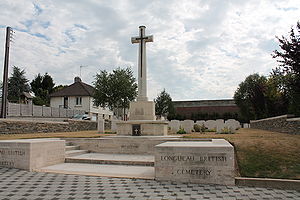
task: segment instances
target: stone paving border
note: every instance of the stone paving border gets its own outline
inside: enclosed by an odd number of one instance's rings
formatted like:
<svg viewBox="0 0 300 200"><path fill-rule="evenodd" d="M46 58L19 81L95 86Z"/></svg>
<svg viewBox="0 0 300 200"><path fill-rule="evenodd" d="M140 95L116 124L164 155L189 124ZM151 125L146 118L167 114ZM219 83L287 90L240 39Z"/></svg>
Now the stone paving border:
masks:
<svg viewBox="0 0 300 200"><path fill-rule="evenodd" d="M52 199L50 200L65 199L123 199L137 199L141 200L146 199L166 199L170 200L177 199L212 199L216 200L227 199L239 199L243 200L252 199L300 199L300 192L293 190L268 189L264 188L240 186L200 185L202 184L177 183L166 181L160 182L152 180L117 178L98 177L77 175L58 174L37 172L30 172L18 169L0 168L0 200L7 200L13 199L24 200L28 199L33 200Z"/></svg>
<svg viewBox="0 0 300 200"><path fill-rule="evenodd" d="M261 178L250 178L240 177L236 177L235 179L236 185L242 186L259 187L270 188L281 189L296 190L300 191L300 180L296 180L280 179Z"/></svg>

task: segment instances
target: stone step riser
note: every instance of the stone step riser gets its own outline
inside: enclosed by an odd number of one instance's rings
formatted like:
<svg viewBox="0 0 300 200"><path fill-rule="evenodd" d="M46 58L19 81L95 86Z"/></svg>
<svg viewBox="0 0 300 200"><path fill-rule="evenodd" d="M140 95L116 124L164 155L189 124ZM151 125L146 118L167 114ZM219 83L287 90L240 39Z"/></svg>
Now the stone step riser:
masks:
<svg viewBox="0 0 300 200"><path fill-rule="evenodd" d="M66 157L76 156L81 155L89 152L86 150L81 150L79 151L78 149L78 152L70 152L66 151L65 154Z"/></svg>
<svg viewBox="0 0 300 200"><path fill-rule="evenodd" d="M106 164L121 165L138 166L154 166L154 162L150 162L134 161L124 161L106 160L101 160L85 159L67 158L65 159L65 163L77 163L94 164Z"/></svg>
<svg viewBox="0 0 300 200"><path fill-rule="evenodd" d="M69 145L65 147L66 152L67 151L74 150L79 150L80 148L81 147L77 145L71 146Z"/></svg>
<svg viewBox="0 0 300 200"><path fill-rule="evenodd" d="M65 144L67 146L72 146L75 145L71 142L66 141Z"/></svg>

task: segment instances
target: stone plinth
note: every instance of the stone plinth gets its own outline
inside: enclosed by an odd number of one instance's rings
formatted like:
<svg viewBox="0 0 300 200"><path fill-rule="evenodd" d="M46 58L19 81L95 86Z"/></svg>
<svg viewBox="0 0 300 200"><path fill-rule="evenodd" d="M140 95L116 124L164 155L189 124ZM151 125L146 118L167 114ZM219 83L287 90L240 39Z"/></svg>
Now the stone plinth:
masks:
<svg viewBox="0 0 300 200"><path fill-rule="evenodd" d="M137 101L133 102L130 102L129 115L129 119L132 120L154 120L156 119L155 112L155 103L152 101Z"/></svg>
<svg viewBox="0 0 300 200"><path fill-rule="evenodd" d="M66 141L70 142L75 145L79 145L83 149L87 150L94 153L99 153L130 154L136 154L140 155L144 154L149 155L154 155L154 149L156 145L169 141L180 141L182 138L181 134L180 136L141 136L137 137L131 136L107 136L99 138L67 138Z"/></svg>
<svg viewBox="0 0 300 200"><path fill-rule="evenodd" d="M130 120L128 121L120 121L116 123L117 125L117 135L134 136L140 136L138 135L147 136L160 136L167 135L168 131L168 122L166 121L145 120Z"/></svg>
<svg viewBox="0 0 300 200"><path fill-rule="evenodd" d="M30 171L39 169L39 168L64 162L65 158L65 141L57 139L23 139L21 140L4 140L0 141L0 167L16 168L28 170Z"/></svg>
<svg viewBox="0 0 300 200"><path fill-rule="evenodd" d="M105 132L105 120L100 118L99 117L98 122L97 128L99 133L101 133Z"/></svg>
<svg viewBox="0 0 300 200"><path fill-rule="evenodd" d="M211 139L213 140L201 141L169 142L166 142L155 146L155 176L156 180L165 180L185 182L210 184L233 185L235 184L234 151L233 147L230 143L223 139Z"/></svg>

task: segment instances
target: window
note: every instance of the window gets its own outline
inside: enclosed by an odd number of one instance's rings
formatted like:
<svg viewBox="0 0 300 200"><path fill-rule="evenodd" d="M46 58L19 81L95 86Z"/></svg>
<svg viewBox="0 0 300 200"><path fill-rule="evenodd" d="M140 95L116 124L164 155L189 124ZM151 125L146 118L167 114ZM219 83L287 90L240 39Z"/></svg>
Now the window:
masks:
<svg viewBox="0 0 300 200"><path fill-rule="evenodd" d="M97 106L94 100L93 102L93 107L97 107Z"/></svg>
<svg viewBox="0 0 300 200"><path fill-rule="evenodd" d="M82 105L82 97L76 97L76 105Z"/></svg>

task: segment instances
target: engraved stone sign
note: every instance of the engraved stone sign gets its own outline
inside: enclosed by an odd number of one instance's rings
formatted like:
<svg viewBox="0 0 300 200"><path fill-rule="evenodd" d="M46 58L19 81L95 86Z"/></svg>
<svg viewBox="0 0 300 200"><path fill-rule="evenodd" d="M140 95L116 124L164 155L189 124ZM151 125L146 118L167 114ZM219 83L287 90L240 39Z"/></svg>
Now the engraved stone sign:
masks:
<svg viewBox="0 0 300 200"><path fill-rule="evenodd" d="M155 180L167 180L184 182L212 184L233 185L235 184L234 149L230 143L223 139L211 139L213 140L201 141L168 142L166 142L155 146Z"/></svg>
<svg viewBox="0 0 300 200"><path fill-rule="evenodd" d="M28 170L32 171L43 167L60 163L63 163L65 158L65 140L53 139L21 139L19 140L4 140L0 141L0 167L16 168Z"/></svg>

